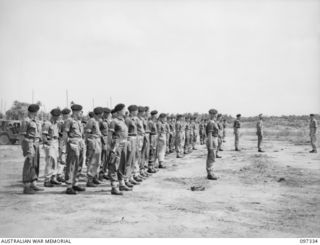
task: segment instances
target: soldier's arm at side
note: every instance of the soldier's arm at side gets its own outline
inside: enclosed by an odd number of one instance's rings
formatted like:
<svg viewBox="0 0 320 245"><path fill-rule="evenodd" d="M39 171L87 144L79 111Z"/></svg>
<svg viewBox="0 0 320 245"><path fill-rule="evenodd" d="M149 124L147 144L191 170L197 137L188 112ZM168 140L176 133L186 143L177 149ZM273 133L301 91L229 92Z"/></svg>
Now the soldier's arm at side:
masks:
<svg viewBox="0 0 320 245"><path fill-rule="evenodd" d="M25 120L23 120L21 125L19 135L20 133L20 141L23 141L25 138L26 133L27 129L28 122Z"/></svg>
<svg viewBox="0 0 320 245"><path fill-rule="evenodd" d="M70 121L68 120L66 120L63 126L63 134L62 138L65 143L67 143L68 139L68 134L70 130Z"/></svg>
<svg viewBox="0 0 320 245"><path fill-rule="evenodd" d="M207 131L206 129L208 140L209 149L213 149L213 142L212 133L214 129L213 130L213 125L210 121L207 125Z"/></svg>
<svg viewBox="0 0 320 245"><path fill-rule="evenodd" d="M43 144L46 144L44 145L48 144L48 140L49 126L48 122L44 122L42 128L42 136Z"/></svg>

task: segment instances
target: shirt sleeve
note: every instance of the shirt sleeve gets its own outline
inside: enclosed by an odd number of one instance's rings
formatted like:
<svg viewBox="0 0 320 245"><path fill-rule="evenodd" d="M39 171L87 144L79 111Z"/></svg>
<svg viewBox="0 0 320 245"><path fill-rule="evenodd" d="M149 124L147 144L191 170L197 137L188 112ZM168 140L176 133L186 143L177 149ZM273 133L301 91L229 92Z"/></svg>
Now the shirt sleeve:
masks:
<svg viewBox="0 0 320 245"><path fill-rule="evenodd" d="M109 128L109 132L113 132L111 133L115 132L115 122L113 119L110 123Z"/></svg>
<svg viewBox="0 0 320 245"><path fill-rule="evenodd" d="M85 126L85 133L91 133L92 131L93 123L94 122L90 119Z"/></svg>
<svg viewBox="0 0 320 245"><path fill-rule="evenodd" d="M212 122L208 122L207 126L206 127L206 131L209 132L213 132L214 128L214 126Z"/></svg>
<svg viewBox="0 0 320 245"><path fill-rule="evenodd" d="M63 126L63 132L67 132L67 134L70 130L71 124L71 120L66 120Z"/></svg>
<svg viewBox="0 0 320 245"><path fill-rule="evenodd" d="M27 131L28 123L28 121L27 120L23 120L20 128L20 133L21 135L25 135Z"/></svg>
<svg viewBox="0 0 320 245"><path fill-rule="evenodd" d="M48 123L47 121L43 123L42 128L42 134L47 135L49 132L49 128L50 126L49 121Z"/></svg>

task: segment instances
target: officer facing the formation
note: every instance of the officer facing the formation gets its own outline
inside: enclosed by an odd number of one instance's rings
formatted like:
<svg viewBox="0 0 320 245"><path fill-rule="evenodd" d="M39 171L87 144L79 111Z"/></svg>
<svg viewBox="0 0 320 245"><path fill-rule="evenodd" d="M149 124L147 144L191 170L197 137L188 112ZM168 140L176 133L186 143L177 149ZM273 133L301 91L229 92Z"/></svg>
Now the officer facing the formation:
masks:
<svg viewBox="0 0 320 245"><path fill-rule="evenodd" d="M262 114L259 114L259 121L257 123L256 128L256 132L258 139L258 152L264 152L261 147L262 142L263 138L263 119Z"/></svg>
<svg viewBox="0 0 320 245"><path fill-rule="evenodd" d="M312 149L310 152L311 153L317 153L317 148L316 144L317 138L316 139L317 127L317 122L315 118L314 119L314 114L310 114L310 122L309 126L310 130L310 137Z"/></svg>
<svg viewBox="0 0 320 245"><path fill-rule="evenodd" d="M44 172L45 178L44 187L52 187L55 185L60 185L62 183L57 181L56 177L58 169L59 147L59 131L58 120L61 114L61 110L57 108L50 111L51 117L50 121L45 121L42 127L42 132L43 146L45 153L45 170Z"/></svg>
<svg viewBox="0 0 320 245"><path fill-rule="evenodd" d="M214 175L213 170L213 165L215 161L216 157L216 152L218 145L218 130L219 132L218 126L216 122L217 110L213 109L209 109L209 120L206 126L207 144L206 143L208 151L206 165L207 174L207 178L210 180L217 180L217 177Z"/></svg>
<svg viewBox="0 0 320 245"><path fill-rule="evenodd" d="M35 194L36 191L41 191L44 190L36 186L36 181L38 180L39 170L39 166L40 154L39 150L40 132L41 127L39 122L36 118L38 112L40 108L37 104L31 104L28 108L28 115L22 123L20 132L21 136L21 144L23 155L25 158L23 169L23 179L24 187L23 194Z"/></svg>
<svg viewBox="0 0 320 245"><path fill-rule="evenodd" d="M102 148L101 145L101 138L102 136L99 123L102 118L103 111L103 107L95 107L93 113L94 113L93 117L89 119L85 127L86 139L86 144L87 150L86 149L87 168L87 187L95 187L101 183L98 179L99 175L99 169L100 165Z"/></svg>
<svg viewBox="0 0 320 245"><path fill-rule="evenodd" d="M67 187L66 194L77 194L77 191L85 191L85 188L80 186L78 182L80 174L79 170L79 166L83 163L85 144L83 138L84 131L83 126L81 122L81 116L82 106L74 103L71 107L72 111L71 117L65 121L64 128L63 136L67 146L66 172L66 181Z"/></svg>
<svg viewBox="0 0 320 245"><path fill-rule="evenodd" d="M240 124L241 114L237 114L236 119L234 122L233 129L234 129L235 141L235 151L240 151L239 146L240 130L241 125Z"/></svg>

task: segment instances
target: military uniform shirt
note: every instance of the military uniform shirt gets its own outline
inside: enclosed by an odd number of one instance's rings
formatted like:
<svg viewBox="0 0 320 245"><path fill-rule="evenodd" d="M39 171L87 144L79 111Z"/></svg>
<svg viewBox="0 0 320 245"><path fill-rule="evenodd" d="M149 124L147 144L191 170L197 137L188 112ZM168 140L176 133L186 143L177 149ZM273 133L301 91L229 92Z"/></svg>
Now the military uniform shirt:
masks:
<svg viewBox="0 0 320 245"><path fill-rule="evenodd" d="M97 138L101 137L101 133L99 123L95 118L90 118L87 123L85 127L85 131L89 139L90 138Z"/></svg>
<svg viewBox="0 0 320 245"><path fill-rule="evenodd" d="M42 134L47 136L47 138L48 140L57 139L59 138L59 123L51 120L52 121L48 121L44 122L43 126L42 127Z"/></svg>
<svg viewBox="0 0 320 245"><path fill-rule="evenodd" d="M312 118L314 119L310 120L310 124L309 125L310 129L310 133L313 134L317 133L316 132L317 127L317 123L316 119Z"/></svg>
<svg viewBox="0 0 320 245"><path fill-rule="evenodd" d="M145 134L144 123L144 118L142 118L138 117L136 121L137 123L137 131L139 135L143 135Z"/></svg>
<svg viewBox="0 0 320 245"><path fill-rule="evenodd" d="M209 120L209 121L206 127L206 133L208 136L210 132L211 133L213 137L218 137L219 128L218 127L217 123L213 120Z"/></svg>
<svg viewBox="0 0 320 245"><path fill-rule="evenodd" d="M29 117L27 117L22 123L21 127L20 134L24 135L27 138L34 138L32 139L40 138L41 125L37 119L32 119Z"/></svg>
<svg viewBox="0 0 320 245"><path fill-rule="evenodd" d="M221 136L222 136L223 130L223 126L221 122L218 122L217 124L218 128L219 132L218 130L218 135Z"/></svg>
<svg viewBox="0 0 320 245"><path fill-rule="evenodd" d="M125 122L128 127L128 132L129 136L136 136L137 134L137 125L136 118L134 117L128 116L130 117L126 118Z"/></svg>
<svg viewBox="0 0 320 245"><path fill-rule="evenodd" d="M263 123L261 120L257 122L257 134L261 135L262 133L263 127Z"/></svg>
<svg viewBox="0 0 320 245"><path fill-rule="evenodd" d="M124 118L120 117L116 117L111 121L109 131L112 133L113 137L113 138L123 140L128 138L128 128L124 120Z"/></svg>
<svg viewBox="0 0 320 245"><path fill-rule="evenodd" d="M163 123L160 121L157 122L157 126L158 134L161 135L166 134L166 127L165 123Z"/></svg>
<svg viewBox="0 0 320 245"><path fill-rule="evenodd" d="M145 117L143 120L143 124L145 133L150 133L150 130L148 121Z"/></svg>
<svg viewBox="0 0 320 245"><path fill-rule="evenodd" d="M151 134L154 135L158 134L157 126L155 122L151 119L150 119L148 123L150 131Z"/></svg>
<svg viewBox="0 0 320 245"><path fill-rule="evenodd" d="M64 128L64 132L67 132L69 138L82 138L83 136L83 130L84 132L83 126L81 120L77 120L72 117L70 117L65 121Z"/></svg>
<svg viewBox="0 0 320 245"><path fill-rule="evenodd" d="M109 129L109 125L108 121L104 119L105 120L102 120L99 122L99 126L101 134L104 136L108 136Z"/></svg>
<svg viewBox="0 0 320 245"><path fill-rule="evenodd" d="M240 126L240 121L239 120L235 120L234 123L234 127L233 125L234 129L238 129L242 126Z"/></svg>

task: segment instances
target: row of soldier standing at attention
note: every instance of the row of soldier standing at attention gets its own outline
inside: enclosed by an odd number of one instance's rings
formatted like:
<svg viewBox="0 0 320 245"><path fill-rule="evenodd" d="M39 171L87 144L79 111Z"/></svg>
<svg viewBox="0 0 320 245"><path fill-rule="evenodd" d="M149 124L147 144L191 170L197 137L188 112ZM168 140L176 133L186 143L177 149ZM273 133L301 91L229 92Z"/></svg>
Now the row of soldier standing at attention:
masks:
<svg viewBox="0 0 320 245"><path fill-rule="evenodd" d="M196 117L180 115L171 118L162 112L159 116L156 110L149 112L149 107L132 105L128 107L129 115L127 115L125 104L118 104L111 110L107 108L96 107L87 122L82 122L82 106L74 103L70 109L66 108L62 110L57 108L50 111L51 119L41 123L37 118L39 105L33 104L28 107L28 115L22 123L21 132L21 143L23 154L25 158L23 169L23 181L24 185L23 194L34 194L38 191L44 191L37 184L39 174L40 144L42 144L45 154L44 187L48 188L59 185L63 182L67 184L66 194L75 194L85 191L85 187L78 183L85 163L86 167L86 187L91 188L97 187L105 180L111 181L111 195L122 195L126 191L132 191L134 186L138 185L153 174L166 167L165 162L165 156L176 151L176 157L180 158L196 149L197 140L199 135L200 144L206 144L208 152L206 164L207 178L211 180L216 180L213 169L213 165L216 159L222 157L219 155L226 135L226 120L214 109L209 110L209 120L202 120L198 122ZM238 114L233 126L235 139L235 150L239 151L240 124L241 115ZM310 122L310 134L313 148L312 152L317 152L315 144L317 124L312 114ZM258 151L263 153L261 146L263 135L262 115L260 115L257 123Z"/></svg>

